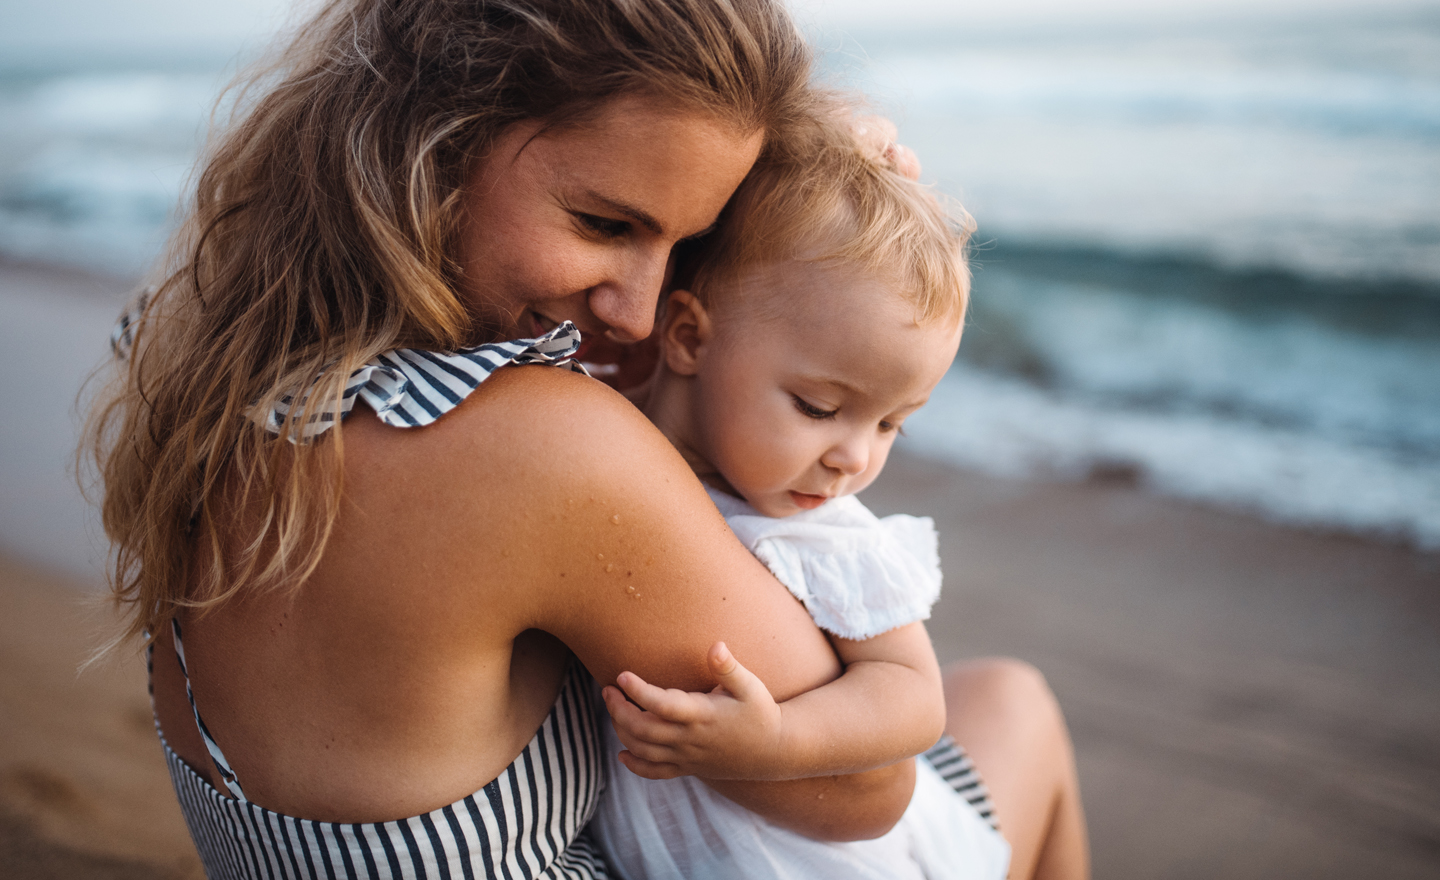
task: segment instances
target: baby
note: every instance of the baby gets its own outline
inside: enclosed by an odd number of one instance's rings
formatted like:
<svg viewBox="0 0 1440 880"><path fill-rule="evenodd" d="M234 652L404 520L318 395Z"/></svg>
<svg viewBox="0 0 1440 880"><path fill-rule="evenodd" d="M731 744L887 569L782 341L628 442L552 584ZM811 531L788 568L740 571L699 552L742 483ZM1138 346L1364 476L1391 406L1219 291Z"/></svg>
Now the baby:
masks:
<svg viewBox="0 0 1440 880"><path fill-rule="evenodd" d="M604 695L614 723L610 783L592 827L615 868L626 878L1005 878L1010 848L989 822L988 798L963 753L942 733L944 708L939 669L922 622L939 594L940 573L933 522L904 515L879 519L853 497L878 476L904 419L921 407L947 370L959 344L969 284L963 251L966 235L928 191L861 153L838 129L806 156L758 166L737 194L720 225L681 266L661 324L661 360L641 408L691 463L736 535L804 605L831 640L846 670L838 680L781 704L719 643L709 659L721 686L707 695L661 690L626 672ZM858 771L891 763L927 751L909 808L896 828L878 840L820 843L772 824L728 800L698 779L788 779Z"/></svg>

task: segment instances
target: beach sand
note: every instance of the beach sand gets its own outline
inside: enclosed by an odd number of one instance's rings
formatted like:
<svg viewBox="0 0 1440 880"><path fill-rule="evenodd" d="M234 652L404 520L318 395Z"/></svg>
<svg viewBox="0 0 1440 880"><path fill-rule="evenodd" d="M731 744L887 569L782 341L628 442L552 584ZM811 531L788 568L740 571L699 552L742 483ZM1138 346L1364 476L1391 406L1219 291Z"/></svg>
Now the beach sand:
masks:
<svg viewBox="0 0 1440 880"><path fill-rule="evenodd" d="M947 581L930 626L942 662L989 653L1030 660L1047 675L1065 711L1074 736L1097 878L1433 878L1440 874L1440 557L1350 537L1309 533L1152 496L1126 484L1038 484L992 479L900 457L865 498L876 511L923 513L936 518Z"/></svg>
<svg viewBox="0 0 1440 880"><path fill-rule="evenodd" d="M1440 557L1372 540L1300 531L1153 496L1123 480L1074 484L1032 483L981 477L899 454L865 499L876 511L931 514L940 530L947 580L930 628L942 661L997 653L1020 657L1043 669L1060 697L1074 734L1098 878L1434 878L1440 865ZM142 662L134 655L75 672L98 639L104 618L95 611L94 525L64 479L63 443L12 423L0 437L0 748L0 873L13 878L199 877L198 863L180 819L149 718ZM85 276L0 265L0 299L33 323L5 330L0 358L11 343L44 350L93 351L122 291ZM61 432L84 364L50 380L68 389L61 410L38 421ZM27 401L42 408L53 396L27 390Z"/></svg>
<svg viewBox="0 0 1440 880"><path fill-rule="evenodd" d="M132 653L77 671L95 648L111 615L95 605L95 593L79 589L76 583L0 557L0 763L0 875L10 878L203 878L171 787L149 709L143 660Z"/></svg>

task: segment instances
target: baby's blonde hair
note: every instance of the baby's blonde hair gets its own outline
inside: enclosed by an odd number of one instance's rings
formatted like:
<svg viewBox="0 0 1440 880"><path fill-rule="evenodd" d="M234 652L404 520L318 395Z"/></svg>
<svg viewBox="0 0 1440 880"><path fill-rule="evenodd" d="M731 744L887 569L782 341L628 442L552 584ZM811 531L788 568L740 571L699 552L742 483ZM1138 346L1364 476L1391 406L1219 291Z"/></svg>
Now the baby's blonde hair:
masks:
<svg viewBox="0 0 1440 880"><path fill-rule="evenodd" d="M817 121L806 146L762 159L737 191L715 231L684 256L676 276L677 286L688 289L708 307L723 306L733 297L783 313L783 302L775 294L743 291L735 283L747 269L789 260L852 267L894 282L900 292L916 306L916 321L963 320L971 285L965 247L974 228L973 219L958 204L937 195L933 190L896 172L888 163L861 150L842 118Z"/></svg>

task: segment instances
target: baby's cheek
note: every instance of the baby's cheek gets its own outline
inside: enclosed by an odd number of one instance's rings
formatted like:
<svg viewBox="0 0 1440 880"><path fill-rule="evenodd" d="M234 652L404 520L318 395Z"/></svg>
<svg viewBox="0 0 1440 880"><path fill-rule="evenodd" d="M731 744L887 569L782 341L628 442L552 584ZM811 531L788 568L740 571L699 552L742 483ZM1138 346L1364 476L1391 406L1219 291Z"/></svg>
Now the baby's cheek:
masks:
<svg viewBox="0 0 1440 880"><path fill-rule="evenodd" d="M785 462L787 455L770 426L762 425L751 426L737 425L727 431L725 456L722 467L730 481L737 489L759 491L773 489L785 479Z"/></svg>
<svg viewBox="0 0 1440 880"><path fill-rule="evenodd" d="M764 489L772 481L774 451L771 445L760 439L759 432L741 431L738 435L732 434L727 445L724 464L727 478L738 488Z"/></svg>

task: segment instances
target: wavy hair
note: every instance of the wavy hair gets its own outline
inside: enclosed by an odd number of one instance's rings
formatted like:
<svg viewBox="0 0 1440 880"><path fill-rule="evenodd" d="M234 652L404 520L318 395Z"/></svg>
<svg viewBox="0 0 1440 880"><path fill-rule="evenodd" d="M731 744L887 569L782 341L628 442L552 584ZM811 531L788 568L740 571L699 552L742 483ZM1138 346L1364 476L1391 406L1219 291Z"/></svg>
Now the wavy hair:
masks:
<svg viewBox="0 0 1440 880"><path fill-rule="evenodd" d="M181 608L209 610L242 590L298 587L315 569L337 519L342 491L343 433L337 428L312 445L281 442L250 417L296 389L316 388L302 405L293 407L279 436L292 437L311 416L337 413L344 380L358 365L397 346L449 350L490 340L456 295L459 204L472 165L506 127L524 119L574 123L621 94L643 93L731 121L742 131L765 130L768 152L783 151L786 130L815 112L808 49L778 0L334 0L298 32L287 48L240 84L234 122L207 148L192 200L132 328L131 353L93 408L83 447L101 481L103 524L113 546L109 575L113 599L127 614L123 639L166 625Z"/></svg>

